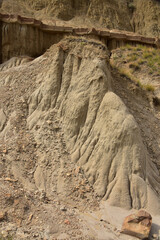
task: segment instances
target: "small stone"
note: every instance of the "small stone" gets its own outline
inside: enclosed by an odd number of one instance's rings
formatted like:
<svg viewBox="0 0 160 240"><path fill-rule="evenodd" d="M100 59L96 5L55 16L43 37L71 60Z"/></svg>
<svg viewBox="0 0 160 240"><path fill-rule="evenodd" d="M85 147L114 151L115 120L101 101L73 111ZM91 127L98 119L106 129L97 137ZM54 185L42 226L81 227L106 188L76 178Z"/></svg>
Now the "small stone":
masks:
<svg viewBox="0 0 160 240"><path fill-rule="evenodd" d="M15 206L19 204L20 200L19 199L15 199L14 202L14 204Z"/></svg>
<svg viewBox="0 0 160 240"><path fill-rule="evenodd" d="M120 232L116 232L116 234L119 238L120 235Z"/></svg>
<svg viewBox="0 0 160 240"><path fill-rule="evenodd" d="M136 214L132 214L126 217L123 223L122 229L121 232L122 233L136 237L142 239L148 238L151 228L152 222L152 218L150 214L143 210L139 210Z"/></svg>
<svg viewBox="0 0 160 240"><path fill-rule="evenodd" d="M70 221L67 219L65 219L64 223L68 225L70 224Z"/></svg>
<svg viewBox="0 0 160 240"><path fill-rule="evenodd" d="M47 120L47 122L50 126L52 123L52 121L51 120Z"/></svg>
<svg viewBox="0 0 160 240"><path fill-rule="evenodd" d="M37 233L33 234L33 237L38 237L39 235L40 234Z"/></svg>
<svg viewBox="0 0 160 240"><path fill-rule="evenodd" d="M158 239L158 235L157 234L153 234L152 236L154 239Z"/></svg>
<svg viewBox="0 0 160 240"><path fill-rule="evenodd" d="M0 221L1 221L5 220L6 216L6 212L0 212Z"/></svg>
<svg viewBox="0 0 160 240"><path fill-rule="evenodd" d="M28 219L29 223L32 219L33 217L33 214L31 213Z"/></svg>
<svg viewBox="0 0 160 240"><path fill-rule="evenodd" d="M71 173L67 173L66 176L69 177L71 176Z"/></svg>
<svg viewBox="0 0 160 240"><path fill-rule="evenodd" d="M17 180L9 178L10 177L7 177L3 180L11 182L17 182Z"/></svg>
<svg viewBox="0 0 160 240"><path fill-rule="evenodd" d="M7 154L7 149L4 149L3 152L5 154Z"/></svg>
<svg viewBox="0 0 160 240"><path fill-rule="evenodd" d="M6 238L8 236L8 232L4 230L1 232L1 233L4 238Z"/></svg>
<svg viewBox="0 0 160 240"><path fill-rule="evenodd" d="M59 209L62 211L67 211L66 207L64 206L63 206Z"/></svg>

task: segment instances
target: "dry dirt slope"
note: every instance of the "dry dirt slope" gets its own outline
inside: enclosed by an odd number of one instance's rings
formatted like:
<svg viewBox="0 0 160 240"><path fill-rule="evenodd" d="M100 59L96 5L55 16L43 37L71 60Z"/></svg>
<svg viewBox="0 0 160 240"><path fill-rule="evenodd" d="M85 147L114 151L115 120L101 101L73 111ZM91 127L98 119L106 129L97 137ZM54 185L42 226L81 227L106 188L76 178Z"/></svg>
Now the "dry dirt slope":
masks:
<svg viewBox="0 0 160 240"><path fill-rule="evenodd" d="M28 129L28 136L32 133L36 146L46 146L46 152L35 153L32 158L26 153L26 167L19 158L18 166L16 161L12 161L12 173L24 183L28 189L39 189L44 191L49 195L53 195L53 190L57 188L54 180L56 172L52 170L47 170L45 165L47 161L46 156L50 154L52 142L49 138L45 125L46 121L51 127L56 128L56 123L49 119L54 115L58 117L62 123L64 134L64 138L67 149L71 155L73 162L76 162L84 171L85 175L94 188L96 193L114 205L129 208L135 208L148 207L153 205L152 199L158 212L159 180L159 172L156 166L151 160L140 131L139 126L120 98L114 92L110 70L108 59L107 52L102 45L94 42L87 43L87 41L82 39L71 39L60 42L58 46L53 46L46 54L30 63L34 70L28 75L27 67L21 72L20 66L18 75L9 70L1 70L1 112L1 140L7 149L8 142L14 142L16 133L18 148L23 151L28 140L23 138L23 128L25 125ZM33 177L23 176L22 172L24 167L29 168L32 173L33 170ZM3 88L11 91L15 91L14 99L12 100L12 93L8 92L5 96ZM12 122L17 121L20 123L16 126L12 136ZM60 181L60 191L64 192L63 186ZM22 86L23 92L18 90ZM21 170L17 171L17 165ZM30 83L27 82L30 76ZM51 113L54 108L55 112ZM31 155L33 151L29 151Z"/></svg>
<svg viewBox="0 0 160 240"><path fill-rule="evenodd" d="M0 133L1 169L0 176L5 185L5 178L17 179L29 200L32 199L32 203L27 204L29 211L24 208L24 215L22 219L18 213L20 207L15 205L14 195L10 204L3 199L4 195L2 193L2 209L7 212L11 222L15 222L14 216L18 216L18 220L27 230L26 221L32 212L37 212L36 201L40 204L37 209L43 209L39 200L64 203L68 206L77 207L81 211L85 208L90 209L95 208L97 204L96 196L108 201L112 205L119 206L125 208L146 208L155 213L160 213L159 200L160 179L159 175L158 158L150 149L159 148L159 127L159 120L154 115L144 92L134 91L133 83L122 79L114 71L112 78L107 49L101 43L81 38L69 38L53 46L42 56L30 62L18 66L22 61L16 58L1 69L0 92ZM60 205L53 213L56 217L51 221L51 225L60 218L61 228L53 233L44 231L46 227L42 214L36 222L36 218L27 234L34 234L41 230L42 237L47 234L56 236L65 231L71 239L83 237L89 239L82 231L76 232L79 227L78 220L74 220L74 214L69 212L67 216L59 213ZM75 227L66 228L65 219L71 217L70 221L77 223ZM21 192L17 192L19 198L25 195ZM50 206L46 214L49 220ZM6 194L3 187L1 191ZM6 227L5 222L1 227ZM37 239L41 239L38 234Z"/></svg>

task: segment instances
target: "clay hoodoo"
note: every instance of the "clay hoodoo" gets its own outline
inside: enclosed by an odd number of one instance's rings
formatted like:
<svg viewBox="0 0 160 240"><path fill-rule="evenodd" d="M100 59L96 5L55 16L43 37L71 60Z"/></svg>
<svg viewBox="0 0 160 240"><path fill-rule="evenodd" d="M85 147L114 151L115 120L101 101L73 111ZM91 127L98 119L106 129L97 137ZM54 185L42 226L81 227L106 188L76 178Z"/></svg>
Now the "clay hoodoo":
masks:
<svg viewBox="0 0 160 240"><path fill-rule="evenodd" d="M107 200L114 205L126 208L146 208L153 204L151 198L155 199L154 203L158 212L159 183L158 171L150 159L146 148L144 145L139 128L134 118L130 113L122 101L112 90L112 80L106 52L101 45L93 42L89 43L79 39L71 39L63 41L56 47L52 47L42 58L46 57L52 60L44 73L40 73L37 77L37 81L42 82L29 99L29 108L28 127L37 135L36 125L43 123L43 116L47 115L50 108L56 108L63 123L64 134L67 147L71 154L72 160L82 167L90 183L92 183L97 194ZM45 81L42 79L45 75Z"/></svg>
<svg viewBox="0 0 160 240"><path fill-rule="evenodd" d="M13 58L1 65L0 79L0 150L2 154L3 167L0 173L21 183L25 190L32 195L38 191L42 199L49 199L54 203L60 199L73 203L85 205L93 201L92 191L98 196L112 205L127 208L146 208L155 213L160 213L159 198L160 183L158 161L147 146L152 143L156 147L154 135L150 125L158 121L148 109L147 98L137 95L133 99L133 93L125 94L132 87L127 80L125 87L121 90L122 83L119 77L117 83L115 78L112 78L109 62L109 53L105 45L99 41L80 37L70 37L53 46L43 55L33 60L27 57ZM139 120L143 122L145 117L150 120L148 126L146 121L144 130L137 123L137 116L142 110L142 115ZM77 181L74 174L80 170L84 179ZM118 95L124 95L126 104L131 103L129 109ZM145 131L150 131L151 141L144 135ZM114 86L118 83L118 91ZM134 118L131 113L135 113Z"/></svg>
<svg viewBox="0 0 160 240"><path fill-rule="evenodd" d="M61 119L65 142L72 159L77 165L82 167L85 175L94 188L98 196L107 200L110 204L126 208L145 208L153 205L153 198L157 211L159 210L158 201L160 183L158 170L150 159L149 154L143 142L139 128L134 118L130 113L122 101L114 92L112 85L113 80L111 76L107 49L101 42L79 38L72 37L62 41L56 45L52 46L44 55L31 62L32 72L30 76L36 77L35 86L29 90L35 89L35 91L27 97L27 125L34 135L35 140L38 145L43 145L45 136L43 135L45 123L49 116L53 108L57 117ZM1 85L7 86L15 84L18 80L27 79L28 71L22 71L23 78L21 77L21 73L16 74L9 77L9 69L20 64L23 66L23 61L17 63L16 58L8 62L5 68L2 69ZM40 171L38 162L35 173L36 183L36 187L40 186L41 190L45 191L48 195L52 195L52 186L45 167ZM10 118L7 114L7 110L3 110L3 115L5 116L5 124L2 118L0 138L7 140L6 135L11 122L6 122ZM34 188L33 180L28 179L24 185L28 187ZM50 147L53 143L50 139ZM49 174L54 176L54 172Z"/></svg>

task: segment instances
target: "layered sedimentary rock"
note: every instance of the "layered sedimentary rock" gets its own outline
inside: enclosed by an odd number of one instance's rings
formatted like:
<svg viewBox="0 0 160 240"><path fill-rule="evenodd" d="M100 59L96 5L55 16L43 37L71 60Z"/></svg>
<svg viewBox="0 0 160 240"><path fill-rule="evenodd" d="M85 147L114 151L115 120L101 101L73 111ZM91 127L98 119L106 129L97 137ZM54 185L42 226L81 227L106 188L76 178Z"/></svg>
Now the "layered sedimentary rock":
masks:
<svg viewBox="0 0 160 240"><path fill-rule="evenodd" d="M83 19L80 20L82 23L84 18L88 18L94 22L95 21L99 22L107 27L114 28L120 27L123 30L126 26L126 30L131 30L132 28L129 20L129 16L127 6L127 0L122 0L117 2L116 0L112 1L100 1L90 0L92 1L81 0L77 1L73 0L58 0L60 1L52 0L29 0L25 1L19 0L19 11L24 13L28 13L28 9L24 9L27 5L30 10L30 15L34 8L34 14L45 17L45 15L55 17L67 21L79 16L83 16ZM2 8L3 10L11 12L16 11L17 6L17 1L10 0L8 1L3 1ZM127 11L127 15L126 12L124 12Z"/></svg>
<svg viewBox="0 0 160 240"><path fill-rule="evenodd" d="M2 25L2 44L1 48L2 54L2 62L3 62L11 58L11 57L27 55L28 56L36 57L44 53L52 44L56 43L63 38L65 34L61 33L61 34L56 33L52 34L43 32L37 28L27 25L21 25L17 23L10 23L12 24L4 23Z"/></svg>
<svg viewBox="0 0 160 240"><path fill-rule="evenodd" d="M152 37L153 36L159 36L160 22L159 14L160 8L160 4L158 0L113 0L89 0L91 1L83 0L78 1L72 0L28 0L24 1L20 0L4 0L1 7L0 11L4 13L11 13L18 14L25 16L35 16L39 19L58 19L62 20L75 22L79 25L100 26L106 27L110 29L117 29L129 31L134 31L141 34Z"/></svg>
<svg viewBox="0 0 160 240"><path fill-rule="evenodd" d="M43 24L42 22L32 18L27 18L15 15L1 14L0 17L1 20L0 25L0 39L1 37L0 46L0 58L2 62L6 61L12 57L25 55L29 56L34 57L38 56L42 54L53 44L58 42L66 36L77 35L85 36L89 38L94 38L104 42L108 49L111 50L129 43L132 45L141 44L152 46L157 46L155 38L150 38L128 32L115 30L88 28L78 28L62 26L56 26L56 21L54 26Z"/></svg>

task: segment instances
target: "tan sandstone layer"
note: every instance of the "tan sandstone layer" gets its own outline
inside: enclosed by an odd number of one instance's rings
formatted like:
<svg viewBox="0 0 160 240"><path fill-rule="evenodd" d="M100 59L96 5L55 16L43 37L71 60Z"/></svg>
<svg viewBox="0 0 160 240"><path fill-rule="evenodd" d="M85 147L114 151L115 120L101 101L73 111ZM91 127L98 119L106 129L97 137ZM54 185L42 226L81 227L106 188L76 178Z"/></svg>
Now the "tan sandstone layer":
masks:
<svg viewBox="0 0 160 240"><path fill-rule="evenodd" d="M159 14L160 8L160 4L158 0L141 0L143 1L135 0L92 0L88 1L84 0L77 1L73 0L24 0L26 1L18 0L3 0L0 12L5 13L19 14L21 15L40 19L44 21L54 22L56 20L67 22L75 26L88 27L86 26L106 27L110 29L117 29L130 31L134 31L143 35L150 36L156 36L160 37L160 30L159 32L160 24L160 19Z"/></svg>
<svg viewBox="0 0 160 240"><path fill-rule="evenodd" d="M42 22L32 18L28 18L17 15L0 14L1 26L0 24L1 38L0 47L1 57L1 61L3 62L11 58L11 57L27 55L27 56L36 57L42 54L53 44L58 42L66 36L77 35L86 36L89 38L93 38L102 41L106 45L109 50L111 50L124 45L128 43L132 45L140 44L144 44L150 46L158 47L159 42L160 40L156 38L152 38L146 37L129 32L124 31L103 29L87 28L78 28L63 26L54 26L43 24Z"/></svg>

